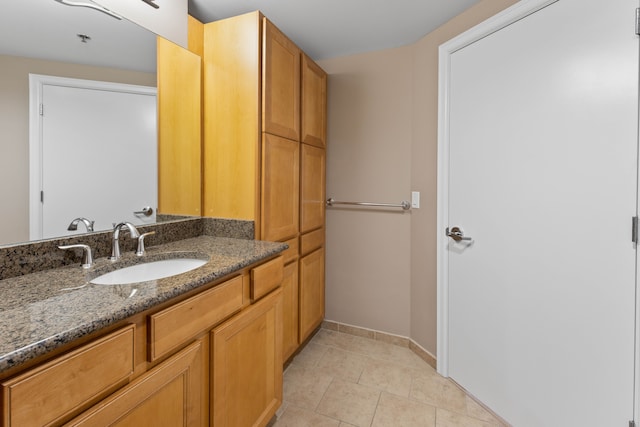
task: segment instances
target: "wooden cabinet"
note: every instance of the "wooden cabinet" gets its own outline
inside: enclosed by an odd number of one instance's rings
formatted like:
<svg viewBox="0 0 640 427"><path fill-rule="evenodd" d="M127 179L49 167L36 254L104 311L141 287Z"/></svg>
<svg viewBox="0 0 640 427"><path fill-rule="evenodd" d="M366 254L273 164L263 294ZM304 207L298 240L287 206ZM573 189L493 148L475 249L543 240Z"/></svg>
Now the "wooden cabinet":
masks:
<svg viewBox="0 0 640 427"><path fill-rule="evenodd" d="M262 227L261 238L265 240L282 241L297 236L299 228L299 196L300 178L299 174L300 152L300 146L298 142L265 133L263 137L262 176L262 188L261 207Z"/></svg>
<svg viewBox="0 0 640 427"><path fill-rule="evenodd" d="M210 426L266 426L282 402L283 297L280 287L285 277L284 256L277 256L259 265L249 266L223 281L206 285L204 289L123 320L122 325L106 335L85 343L40 365L1 381L3 426L32 426L55 425L84 426ZM291 280L291 269L286 271L287 280Z"/></svg>
<svg viewBox="0 0 640 427"><path fill-rule="evenodd" d="M300 141L300 77L301 73L300 64L300 49L280 31L268 19L264 19L263 26L263 103L262 107L263 121L263 131L296 141Z"/></svg>
<svg viewBox="0 0 640 427"><path fill-rule="evenodd" d="M240 275L211 289L207 290L157 313L149 316L149 360L154 361L176 349L193 339L199 333L206 331L234 313L240 311L243 305L243 281Z"/></svg>
<svg viewBox="0 0 640 427"><path fill-rule="evenodd" d="M58 424L70 415L96 402L116 387L125 383L133 373L134 366L134 326L130 325L93 342L85 345L68 354L59 357L45 364L27 371L20 375L2 383L3 407L3 426L37 426Z"/></svg>
<svg viewBox="0 0 640 427"><path fill-rule="evenodd" d="M302 54L302 71L301 75L302 83L301 120L302 135L301 142L322 148L326 147L327 108L327 74L314 62L306 55Z"/></svg>
<svg viewBox="0 0 640 427"><path fill-rule="evenodd" d="M278 290L248 308L212 332L212 370L211 375L212 389L212 423L214 427L234 427L265 426L273 416L282 402L282 292Z"/></svg>
<svg viewBox="0 0 640 427"><path fill-rule="evenodd" d="M320 248L300 258L299 321L299 336L300 342L304 342L310 335L321 323L324 317L325 298L324 287L324 248Z"/></svg>
<svg viewBox="0 0 640 427"><path fill-rule="evenodd" d="M281 286L284 275L284 264L283 257L280 256L266 263L251 270L250 297L252 302L254 302Z"/></svg>
<svg viewBox="0 0 640 427"><path fill-rule="evenodd" d="M175 426L194 427L207 425L205 399L207 395L207 386L206 375L207 369L206 350L203 342L199 340L137 379L130 384L67 424L69 426L128 426L132 427L145 426Z"/></svg>
<svg viewBox="0 0 640 427"><path fill-rule="evenodd" d="M286 265L284 269L284 275L282 283L283 307L283 360L286 360L293 355L299 346L298 327L298 262L294 261Z"/></svg>
<svg viewBox="0 0 640 427"><path fill-rule="evenodd" d="M300 224L300 230L302 234L317 228L323 227L325 223L325 161L326 155L324 149L302 143L301 146L301 166L300 179L301 183Z"/></svg>
<svg viewBox="0 0 640 427"><path fill-rule="evenodd" d="M327 74L258 11L204 24L204 193L203 197L204 215L255 221L255 238L289 243L292 249L285 255L288 274L285 278L285 344L284 353L288 359L298 347L301 334L299 321L324 313L324 300L315 300L315 307L309 299L304 306L299 305L297 294L302 295L305 280L313 280L312 288L324 287L324 278L301 273L303 267L297 263L301 253L298 244L304 235L319 230L324 237L325 213L325 189L327 102ZM297 275L296 294L288 285ZM292 262L300 269L294 276ZM309 243L313 237L306 237L305 242ZM310 314L301 312L310 309Z"/></svg>

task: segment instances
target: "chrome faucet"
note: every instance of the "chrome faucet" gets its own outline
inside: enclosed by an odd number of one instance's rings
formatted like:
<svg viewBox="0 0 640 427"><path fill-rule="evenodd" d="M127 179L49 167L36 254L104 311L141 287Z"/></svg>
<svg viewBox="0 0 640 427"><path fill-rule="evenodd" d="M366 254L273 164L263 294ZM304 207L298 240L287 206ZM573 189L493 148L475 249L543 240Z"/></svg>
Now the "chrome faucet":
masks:
<svg viewBox="0 0 640 427"><path fill-rule="evenodd" d="M94 230L94 222L96 221L90 221L89 219L82 217L80 217L73 220L68 227L67 231L76 231L78 226L79 221L80 222L84 223L85 227L86 227L88 232L93 232Z"/></svg>
<svg viewBox="0 0 640 427"><path fill-rule="evenodd" d="M135 239L139 237L140 235L138 231L134 225L128 222L122 222L114 226L114 229L112 241L112 252L110 258L111 261L115 261L119 259L121 255L119 245L119 235L122 227L126 227L130 234L131 238Z"/></svg>
<svg viewBox="0 0 640 427"><path fill-rule="evenodd" d="M62 245L57 247L60 249L65 250L79 248L83 250L82 264L81 264L84 269L90 268L93 264L93 259L92 252L91 248L87 245L83 244L73 244L71 245Z"/></svg>

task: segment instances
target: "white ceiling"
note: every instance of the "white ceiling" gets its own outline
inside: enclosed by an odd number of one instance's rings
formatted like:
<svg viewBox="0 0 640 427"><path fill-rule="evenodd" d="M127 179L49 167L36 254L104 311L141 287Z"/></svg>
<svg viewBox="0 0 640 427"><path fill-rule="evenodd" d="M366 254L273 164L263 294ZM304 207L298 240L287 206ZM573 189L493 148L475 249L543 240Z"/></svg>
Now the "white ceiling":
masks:
<svg viewBox="0 0 640 427"><path fill-rule="evenodd" d="M414 42L479 1L480 0L189 0L189 13L203 22L209 22L256 10L260 10L312 58L318 60L407 45Z"/></svg>
<svg viewBox="0 0 640 427"><path fill-rule="evenodd" d="M7 0L0 3L0 54L35 58L151 72L156 72L156 35L126 20L117 20L101 12L87 8L66 6L53 0ZM92 38L86 43L82 43L77 34L86 34Z"/></svg>
<svg viewBox="0 0 640 427"><path fill-rule="evenodd" d="M400 46L412 43L480 0L188 0L190 13L204 23L256 10L260 10L310 56L317 60ZM53 0L11 0L2 2L0 13L0 54L30 57L151 72L155 71L156 56L155 35L125 20L119 21L93 9L65 6ZM82 43L76 34L88 34L92 39L87 43Z"/></svg>

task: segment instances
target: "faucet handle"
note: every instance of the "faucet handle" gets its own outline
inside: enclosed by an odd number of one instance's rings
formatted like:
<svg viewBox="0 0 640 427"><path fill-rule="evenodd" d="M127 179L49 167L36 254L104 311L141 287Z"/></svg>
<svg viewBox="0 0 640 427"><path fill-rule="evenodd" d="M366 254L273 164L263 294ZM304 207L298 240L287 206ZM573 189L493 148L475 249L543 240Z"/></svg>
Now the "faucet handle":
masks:
<svg viewBox="0 0 640 427"><path fill-rule="evenodd" d="M90 246L83 244L74 244L72 245L61 245L57 247L60 249L65 250L79 248L83 249L82 268L87 269L91 267L93 263L93 259L92 252Z"/></svg>
<svg viewBox="0 0 640 427"><path fill-rule="evenodd" d="M156 232L154 231L153 231L141 234L138 238L138 243L136 253L137 256L143 256L145 253L145 247L144 240L145 242L145 237L148 236L156 234Z"/></svg>

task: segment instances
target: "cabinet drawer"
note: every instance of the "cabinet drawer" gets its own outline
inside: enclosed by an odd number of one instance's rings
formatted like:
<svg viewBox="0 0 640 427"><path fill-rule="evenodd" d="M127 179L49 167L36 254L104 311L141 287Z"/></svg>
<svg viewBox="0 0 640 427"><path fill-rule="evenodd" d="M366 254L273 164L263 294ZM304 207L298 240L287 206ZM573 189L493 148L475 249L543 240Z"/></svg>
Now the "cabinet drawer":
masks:
<svg viewBox="0 0 640 427"><path fill-rule="evenodd" d="M2 383L2 390L5 410L3 416L5 426L41 426L59 422L65 417L102 397L108 391L127 379L132 374L134 367L134 325L130 325L40 366L30 370L19 376Z"/></svg>
<svg viewBox="0 0 640 427"><path fill-rule="evenodd" d="M299 245L298 241L298 237L296 237L283 242L289 245L289 248L282 252L282 255L284 259L284 264L287 264L297 259L298 255Z"/></svg>
<svg viewBox="0 0 640 427"><path fill-rule="evenodd" d="M320 229L301 235L301 255L306 254L324 245L325 233L324 228L320 228Z"/></svg>
<svg viewBox="0 0 640 427"><path fill-rule="evenodd" d="M282 255L251 270L251 298L252 302L257 300L282 284L284 272L284 264Z"/></svg>
<svg viewBox="0 0 640 427"><path fill-rule="evenodd" d="M156 314L150 316L150 360L153 361L167 354L181 345L190 341L199 333L211 328L224 319L241 309L243 300L242 285L242 277L239 276L213 288L172 306Z"/></svg>

